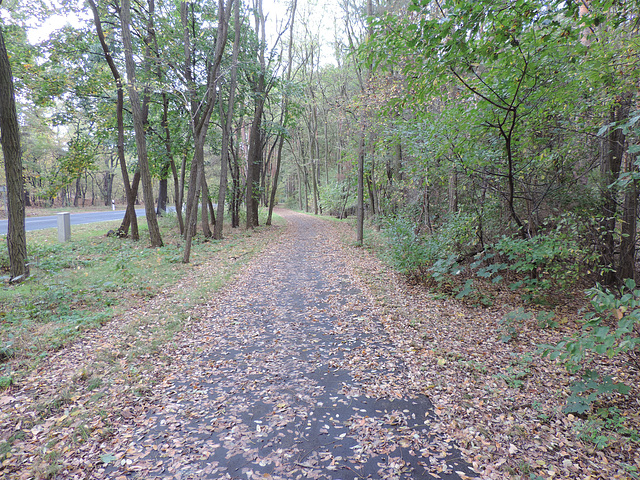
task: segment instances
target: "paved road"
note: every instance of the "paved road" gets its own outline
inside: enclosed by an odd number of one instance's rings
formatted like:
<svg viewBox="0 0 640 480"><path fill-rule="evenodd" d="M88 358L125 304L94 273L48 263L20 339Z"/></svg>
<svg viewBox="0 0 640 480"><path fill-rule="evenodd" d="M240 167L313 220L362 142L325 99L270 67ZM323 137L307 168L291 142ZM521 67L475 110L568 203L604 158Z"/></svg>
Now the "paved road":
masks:
<svg viewBox="0 0 640 480"><path fill-rule="evenodd" d="M76 225L100 222L116 220L120 220L124 217L125 209L113 211L93 212L70 214L71 225ZM52 228L57 228L57 214L52 216L32 217L26 217L25 224L26 231L31 231ZM0 235L7 234L8 225L7 219L0 221ZM137 216L145 216L145 209L136 209Z"/></svg>
<svg viewBox="0 0 640 480"><path fill-rule="evenodd" d="M158 382L133 408L141 408L130 415L111 415L113 436L91 450L119 459L106 465L96 460L89 478L112 479L158 478L187 480L386 479L400 480L439 479L459 480L475 476L450 440L432 433L430 423L439 421L427 396L412 389L409 371L371 307L334 236L327 234L328 225L310 216L288 212L280 212L290 225L280 241L264 253L220 299L219 307L208 310L201 324L191 326L176 350L164 353L172 359L166 370L153 373Z"/></svg>

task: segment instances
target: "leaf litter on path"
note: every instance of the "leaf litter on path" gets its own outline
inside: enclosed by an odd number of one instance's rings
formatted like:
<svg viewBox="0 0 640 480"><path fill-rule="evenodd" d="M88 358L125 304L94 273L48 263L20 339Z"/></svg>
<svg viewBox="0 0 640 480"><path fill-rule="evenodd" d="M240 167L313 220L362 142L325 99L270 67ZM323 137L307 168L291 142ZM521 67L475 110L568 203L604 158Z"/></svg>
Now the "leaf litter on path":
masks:
<svg viewBox="0 0 640 480"><path fill-rule="evenodd" d="M208 303L189 310L185 328L175 334L173 341L146 355L128 356L113 338L98 338L116 333L108 328L96 331L89 356L100 361L84 362L78 346L58 352L59 360L88 371L66 396L58 391L48 414L40 414L42 431L13 441L11 454L3 468L14 478L33 478L32 462L41 462L36 471L54 478L274 478L394 478L475 478L448 433L435 433L430 424L438 418L428 397L416 387L407 365L387 333L329 222L290 212L283 214L289 223L281 238L250 264L240 277ZM38 401L37 385L17 391L20 401L12 404L24 418L38 416L26 403ZM101 387L89 390L93 378L102 378ZM34 382L48 377L44 371L33 375ZM102 361L118 368L99 371ZM137 342L135 330L124 341Z"/></svg>
<svg viewBox="0 0 640 480"><path fill-rule="evenodd" d="M307 216L289 213L285 215L290 224L282 242L250 267L192 333L171 351L173 372L154 391L152 404L140 424L125 425L119 437L128 439L124 444L110 446L124 460L96 469L95 477L230 478L470 478L474 477L448 437L433 436L428 426L434 411L428 399L405 382L403 361L394 354L389 339L359 288L348 265L339 259L340 245L324 229L324 224Z"/></svg>
<svg viewBox="0 0 640 480"><path fill-rule="evenodd" d="M640 461L633 441L616 449L593 449L579 436L584 420L562 413L563 391L571 380L561 367L544 359L532 359L537 343L549 343L568 332L543 331L527 325L518 342L502 343L495 331L500 311L467 308L450 300L435 300L424 290L391 273L367 251L339 242L339 235L352 235L349 226L288 212L289 227L233 283L206 302L182 312L180 320L162 310L168 303L177 307L191 286L185 283L167 296L133 308L124 319L90 333L88 338L56 353L23 383L0 395L0 433L12 445L0 468L2 478L334 478L581 478L633 478L630 472ZM184 321L171 340L145 351L154 341L154 328ZM633 380L638 373L613 363L610 371ZM637 405L622 411L631 425L638 423ZM216 268L215 262L199 266L201 276Z"/></svg>

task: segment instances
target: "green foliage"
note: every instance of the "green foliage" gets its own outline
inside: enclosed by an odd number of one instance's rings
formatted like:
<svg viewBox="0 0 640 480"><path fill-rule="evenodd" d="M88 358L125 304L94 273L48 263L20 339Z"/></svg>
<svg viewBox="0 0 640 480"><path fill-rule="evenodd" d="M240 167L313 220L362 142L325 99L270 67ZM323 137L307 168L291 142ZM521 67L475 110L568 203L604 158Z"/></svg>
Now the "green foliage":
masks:
<svg viewBox="0 0 640 480"><path fill-rule="evenodd" d="M439 228L432 233L420 233L418 225L406 218L400 216L387 218L384 233L389 250L389 256L392 264L398 271L410 275L424 275L434 279L438 283L445 281L450 275L459 275L464 269L458 265L457 257L472 246L475 233L475 218L470 215L465 215L460 213L448 217ZM460 291L466 296L470 284Z"/></svg>
<svg viewBox="0 0 640 480"><path fill-rule="evenodd" d="M568 398L564 411L568 413L575 413L582 414L588 412L591 408L592 403L601 395L616 392L626 394L630 391L630 387L619 382L614 382L612 377L600 375L597 371L586 370L583 375L581 380L574 382L570 387L571 394Z"/></svg>
<svg viewBox="0 0 640 480"><path fill-rule="evenodd" d="M501 340L506 343L510 342L517 339L520 332L520 328L522 323L531 319L533 314L524 310L522 307L516 309L509 312L499 320L499 328L502 333Z"/></svg>
<svg viewBox="0 0 640 480"><path fill-rule="evenodd" d="M579 438L583 441L594 445L597 449L602 450L611 444L617 437L626 442L640 443L640 432L627 427L625 418L615 406L611 408L601 408L593 415L589 416L589 418L576 426Z"/></svg>
<svg viewBox="0 0 640 480"><path fill-rule="evenodd" d="M351 189L348 180L344 180L321 185L319 190L320 200L323 210L333 216L338 216L342 215L345 209L354 204L354 193Z"/></svg>
<svg viewBox="0 0 640 480"><path fill-rule="evenodd" d="M633 280L629 279L625 282L626 292L620 297L599 285L587 291L593 310L585 315L582 332L572 339L565 340L552 349L548 349L552 359L558 358L574 368L586 361L588 352L592 352L612 358L620 354L636 350L640 344L638 333L640 322L640 291Z"/></svg>
<svg viewBox="0 0 640 480"><path fill-rule="evenodd" d="M393 266L400 272L407 275L414 275L419 272L428 264L431 259L427 247L421 240L420 236L416 233L416 229L414 223L406 218L400 217L392 217L387 220L384 230L384 234L388 247L388 256Z"/></svg>
<svg viewBox="0 0 640 480"><path fill-rule="evenodd" d="M627 395L629 387L619 382L614 382L610 376L602 375L586 366L594 362L591 354L604 355L610 358L630 352L637 352L640 345L640 291L633 280L629 279L625 283L626 288L622 295L618 296L599 285L587 291L593 310L585 315L582 330L571 338L563 340L556 345L542 345L542 353L563 362L570 371L577 372L584 368L583 378L572 385L571 389L572 393L568 400L566 411L581 413L588 411L595 400L601 395L616 392Z"/></svg>
<svg viewBox="0 0 640 480"><path fill-rule="evenodd" d="M13 377L11 376L0 376L0 390L6 389L10 387L13 383Z"/></svg>
<svg viewBox="0 0 640 480"><path fill-rule="evenodd" d="M494 376L495 378L503 380L509 387L518 389L522 387L526 378L530 375L531 371L530 366L533 361L532 355L526 354L520 358L514 355L505 371Z"/></svg>
<svg viewBox="0 0 640 480"><path fill-rule="evenodd" d="M585 243L587 222L575 216L567 214L555 219L549 219L547 223L548 227L532 238L523 239L503 236L493 247L495 252L507 258L509 269L523 277L511 285L512 289L524 289L526 299L530 300L552 288L566 289L576 284L586 270L593 267L597 261L598 255L592 245Z"/></svg>

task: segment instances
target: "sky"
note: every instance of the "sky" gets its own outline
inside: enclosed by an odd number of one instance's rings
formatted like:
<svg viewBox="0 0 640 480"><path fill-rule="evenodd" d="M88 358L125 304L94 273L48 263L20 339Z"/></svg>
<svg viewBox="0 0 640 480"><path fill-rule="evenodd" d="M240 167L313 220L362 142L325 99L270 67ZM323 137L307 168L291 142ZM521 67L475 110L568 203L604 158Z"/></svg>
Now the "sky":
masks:
<svg viewBox="0 0 640 480"><path fill-rule="evenodd" d="M343 31L342 11L339 5L340 0L298 0L296 16L295 36L299 41L310 35L314 36L319 41L321 56L320 61L321 65L336 64L334 57L334 45L336 34L336 22L338 31ZM263 0L263 10L267 19L267 43L273 47L278 34L284 30L289 17L288 6L292 0ZM38 25L36 21L32 20L27 23L32 26L28 32L29 41L34 45L48 38L51 33L69 24L75 27L81 27L83 23L77 15L54 15L45 22ZM287 30L281 37L282 41L288 42L289 33ZM0 8L0 16L7 17L6 8ZM87 8L85 14L85 19L91 21L91 15ZM47 0L51 3L58 0ZM246 3L253 0L245 0Z"/></svg>
<svg viewBox="0 0 640 480"><path fill-rule="evenodd" d="M302 29L301 20L307 18L309 30L320 37L328 52L323 53L330 54L331 46L335 36L334 19L336 15L340 16L338 4L338 0L299 0L296 13L297 35L301 34ZM287 9L291 0L263 0L263 9L267 19L267 30L271 37L275 38L278 32L282 30L289 17ZM52 32L61 28L69 23L74 26L79 27L82 23L77 16L54 15L43 24L39 25L34 21L29 22L32 26L28 34L31 43L37 43L47 38Z"/></svg>

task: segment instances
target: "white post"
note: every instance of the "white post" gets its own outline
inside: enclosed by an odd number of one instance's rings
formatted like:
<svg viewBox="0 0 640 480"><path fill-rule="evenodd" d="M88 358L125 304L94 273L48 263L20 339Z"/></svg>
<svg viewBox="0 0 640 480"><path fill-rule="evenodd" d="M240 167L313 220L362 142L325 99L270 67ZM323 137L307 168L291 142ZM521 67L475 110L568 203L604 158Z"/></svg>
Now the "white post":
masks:
<svg viewBox="0 0 640 480"><path fill-rule="evenodd" d="M70 228L70 212L62 212L57 214L58 242L66 242L70 240L71 231Z"/></svg>

